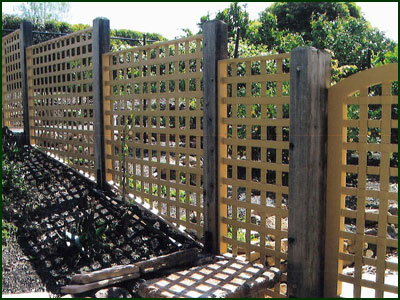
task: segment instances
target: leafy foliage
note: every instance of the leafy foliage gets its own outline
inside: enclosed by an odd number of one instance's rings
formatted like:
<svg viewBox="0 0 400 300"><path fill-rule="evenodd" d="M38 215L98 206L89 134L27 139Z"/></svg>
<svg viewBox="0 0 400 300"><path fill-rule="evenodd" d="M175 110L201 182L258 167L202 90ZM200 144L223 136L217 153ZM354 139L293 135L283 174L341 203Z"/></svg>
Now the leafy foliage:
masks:
<svg viewBox="0 0 400 300"><path fill-rule="evenodd" d="M310 31L311 33L311 26L310 22L313 15L318 14L325 15L328 21L333 21L339 18L353 17L359 19L361 18L360 8L353 2L349 2L345 3L341 2L276 2L265 10L276 16L277 20L277 26L279 30L287 30L291 33L304 33L306 39L311 40Z"/></svg>
<svg viewBox="0 0 400 300"><path fill-rule="evenodd" d="M33 31L43 32L66 33L72 33L72 32L84 29L85 26L90 27L87 25L81 25L83 24L75 25L71 25L67 23L54 20L46 20L48 21L37 23L33 23ZM6 14L2 14L2 37L10 33L9 31L5 31L4 29L12 30L16 30L20 28L20 23L25 19L18 16ZM37 34L33 34L33 43L36 44L58 37L60 35Z"/></svg>
<svg viewBox="0 0 400 300"><path fill-rule="evenodd" d="M395 43L384 36L384 34L376 29L371 28L369 24L364 20L351 17L345 18L340 18L334 21L328 21L325 15L315 15L311 23L312 46L321 49L329 49L333 51L334 56L333 58L339 60L339 66L350 65L356 65L359 70L367 69L370 65L369 50L376 55L376 60L382 62L386 53L393 51L395 47Z"/></svg>
<svg viewBox="0 0 400 300"><path fill-rule="evenodd" d="M242 7L238 2L232 2L229 7L217 13L215 19L223 21L228 25L228 38L234 38L236 34L238 28L240 28L240 36L243 38L247 38L249 26L249 15L246 10L247 6L245 3ZM198 25L201 28L205 22L210 20L209 14L205 15L207 16L202 16Z"/></svg>
<svg viewBox="0 0 400 300"><path fill-rule="evenodd" d="M217 13L215 19L225 21L228 25L228 35L233 42L235 35L235 28L240 27L242 39L239 48L239 57L289 52L295 48L305 46L311 46L321 49L326 49L332 53L332 84L356 72L377 65L397 61L396 43L386 37L384 33L372 27L364 18L359 7L353 2L276 2L260 13L256 20L249 20L245 5L240 5L236 1L226 9ZM228 46L229 53L232 58L235 47L232 41ZM210 19L210 15L202 16L199 25L200 26Z"/></svg>
<svg viewBox="0 0 400 300"><path fill-rule="evenodd" d="M2 219L2 241L3 245L7 245L10 242L15 241L18 229L18 227L12 223Z"/></svg>
<svg viewBox="0 0 400 300"><path fill-rule="evenodd" d="M162 41L167 40L162 35L155 33L144 33L136 31L123 29L113 30L110 30L110 37L119 37L132 39L136 39L138 41L111 39L110 42L112 51L122 50L127 47L142 45L145 34L146 40L157 41ZM92 26L91 25L85 24L71 24L51 19L53 20L46 20L42 22L33 22L33 31L43 32L66 33L70 33L83 30ZM16 30L20 28L20 24L25 18L19 16L7 14L2 14L2 36L9 34L11 30ZM33 34L33 43L36 44L58 37L60 35L38 34Z"/></svg>
<svg viewBox="0 0 400 300"><path fill-rule="evenodd" d="M124 29L115 29L110 31L110 37L119 37L133 39L137 41L122 40L114 39L110 41L112 51L116 51L125 49L126 47L139 46L143 44L143 39L154 41L162 41L167 40L162 35L155 33L144 33L136 31Z"/></svg>
<svg viewBox="0 0 400 300"><path fill-rule="evenodd" d="M65 240L68 247L77 247L82 254L90 255L94 251L96 251L96 246L101 240L108 227L107 225L98 221L96 223L94 216L93 208L90 208L89 212L85 211L83 216L78 220L76 227L72 228L71 231L65 231Z"/></svg>

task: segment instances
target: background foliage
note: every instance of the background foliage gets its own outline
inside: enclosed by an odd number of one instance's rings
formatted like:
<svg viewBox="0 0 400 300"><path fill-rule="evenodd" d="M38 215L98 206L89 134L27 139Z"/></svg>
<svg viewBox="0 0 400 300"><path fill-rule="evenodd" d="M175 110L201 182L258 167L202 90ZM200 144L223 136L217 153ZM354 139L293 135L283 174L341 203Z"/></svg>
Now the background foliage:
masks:
<svg viewBox="0 0 400 300"><path fill-rule="evenodd" d="M225 9L216 14L215 19L222 20L228 24L228 35L231 39L229 47L229 54L233 58L235 33L240 26L240 36L239 57L289 52L297 47L306 46L312 46L319 49L326 49L332 53L332 82L334 83L343 78L362 70L378 65L397 61L397 43L386 37L384 33L373 27L362 15L361 9L353 2L275 2L271 6L260 12L258 18L250 21L245 5L241 5L237 2L233 2ZM211 19L209 14L201 17L199 24L199 34L203 23Z"/></svg>
<svg viewBox="0 0 400 300"><path fill-rule="evenodd" d="M306 46L312 46L321 49L326 49L332 53L332 83L357 72L371 67L397 61L398 54L397 43L386 37L384 33L375 28L363 17L361 9L353 2L276 2L264 10L260 12L258 18L251 20L247 11L247 6L238 2L231 2L224 10L216 12L215 19L224 21L228 26L228 36L230 41L228 48L230 57L233 57L235 49L235 39L240 28L238 56L243 57L289 52L297 47ZM21 16L2 14L2 29L18 29L23 18L29 19L33 22L35 31L69 33L84 29L90 26L85 24L70 24L60 21L61 14L68 14L68 6L49 6L45 9L31 2L23 2L20 6ZM133 41L111 39L112 50L119 50L127 47L141 45L145 36L146 40L161 41L166 39L158 33L146 33L125 29L111 30L111 36L133 39ZM34 42L38 43L57 36L34 34ZM202 26L206 21L211 20L210 13L201 17L198 24L200 34ZM196 34L185 28L183 23L183 36L190 36ZM3 35L9 33L3 30Z"/></svg>
<svg viewBox="0 0 400 300"><path fill-rule="evenodd" d="M142 45L144 36L145 35L147 41L162 41L167 39L158 33L146 33L124 29L111 29L110 33L111 37L120 37L134 39L137 41L132 41L113 39L110 42L112 51L122 50L126 47ZM43 22L34 22L31 19L33 26L33 31L43 32L66 33L70 33L82 30L92 26L88 24L71 24L53 19L51 20L47 20ZM11 32L7 30L16 30L20 28L20 24L24 19L31 20L26 18L15 15L6 14L2 14L2 36L3 36ZM33 39L34 45L60 36L56 34L52 35L44 34L34 34Z"/></svg>

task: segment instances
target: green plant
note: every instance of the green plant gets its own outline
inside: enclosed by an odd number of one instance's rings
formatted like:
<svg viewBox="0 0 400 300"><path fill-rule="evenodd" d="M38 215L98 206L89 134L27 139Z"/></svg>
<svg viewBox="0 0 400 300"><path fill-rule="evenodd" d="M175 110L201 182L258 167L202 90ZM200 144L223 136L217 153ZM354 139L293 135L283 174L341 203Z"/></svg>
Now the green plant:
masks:
<svg viewBox="0 0 400 300"><path fill-rule="evenodd" d="M121 146L119 154L120 162L120 169L122 174L121 177L120 184L122 188L122 199L125 203L126 198L127 188L127 183L129 186L133 186L134 182L129 177L127 173L127 157L129 154L129 148L128 143L130 131L131 131L133 127L132 125L134 118L133 114L131 115L125 119L125 123L123 129L121 140Z"/></svg>
<svg viewBox="0 0 400 300"><path fill-rule="evenodd" d="M7 220L2 219L2 243L5 245L12 241L14 241L16 240L16 236L18 229L18 227L12 223L5 221Z"/></svg>
<svg viewBox="0 0 400 300"><path fill-rule="evenodd" d="M87 254L90 250L94 250L95 244L102 239L104 234L108 228L107 224L100 221L96 222L94 219L94 214L91 208L89 212L85 212L85 214L78 221L76 227L71 229L71 231L65 231L65 240L68 247L77 247L82 254Z"/></svg>

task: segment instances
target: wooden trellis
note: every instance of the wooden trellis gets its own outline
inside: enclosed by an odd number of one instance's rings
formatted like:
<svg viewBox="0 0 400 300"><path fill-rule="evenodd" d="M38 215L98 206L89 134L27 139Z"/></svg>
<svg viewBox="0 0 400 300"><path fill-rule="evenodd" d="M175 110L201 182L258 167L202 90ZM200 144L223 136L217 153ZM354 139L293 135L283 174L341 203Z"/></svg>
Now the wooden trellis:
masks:
<svg viewBox="0 0 400 300"><path fill-rule="evenodd" d="M290 78L289 67L289 53L269 56L223 60L219 61L219 90L220 116L218 121L220 133L220 160L219 164L220 174L220 231L221 253L231 250L234 256L244 254L249 261L259 260L263 264L268 263L279 268L282 261L287 259L287 212L289 157L289 82ZM271 295L279 295L279 284ZM281 279L285 281L285 275Z"/></svg>
<svg viewBox="0 0 400 300"><path fill-rule="evenodd" d="M204 237L207 251L227 253L279 268L284 272L281 281L288 283L288 296L320 296L325 288L325 295L333 297L340 295L342 285L351 286L354 297L364 296L367 288L378 297L397 295L397 285L387 281L385 273L397 271L398 263L388 257L397 250L398 208L397 194L398 168L397 65L383 66L357 74L329 89L329 105L326 109L326 90L329 85L329 55L310 47L296 49L290 54L234 59L219 59L227 57L226 25L216 20L206 24L201 35L108 53L109 49L109 21L99 17L92 28L64 36L30 47L31 31L27 25L2 39L2 86L3 124L13 129L23 129L31 144L96 180L100 189L105 188L107 182L155 209L166 219ZM363 276L364 267L376 270L375 280ZM343 264L354 264L354 274L343 273ZM283 297L278 285L268 292L273 297ZM329 115L328 144L326 148L326 113ZM289 194L289 147L290 153L290 215L288 210ZM367 227L374 222L379 224L375 233ZM325 251L320 238L324 233L326 223ZM351 245L353 251L347 254L343 245ZM295 72L289 73L289 59ZM371 209L369 202L380 207ZM288 216L292 225L288 232ZM325 214L325 194L328 198ZM325 272L322 267L325 258Z"/></svg>
<svg viewBox="0 0 400 300"><path fill-rule="evenodd" d="M192 37L103 54L104 84L106 179L123 189L123 180L125 180L126 191L157 210L165 217L174 223L195 231L200 237L202 233L203 207L202 172L202 116L202 39L201 35Z"/></svg>
<svg viewBox="0 0 400 300"><path fill-rule="evenodd" d="M398 250L398 240L388 233L398 227L398 212L389 212L390 206L398 206L398 166L396 160L398 153L398 117L397 113L398 105L397 85L398 75L398 64L390 64L358 73L342 81L329 89L328 142L328 172L326 244L325 296L335 297L344 291L344 284L353 291L353 298L366 297L392 297L399 293L397 283L387 281L387 272L397 272L399 263L389 260L390 248ZM350 274L343 271L344 265L354 264L354 272ZM375 269L375 278L368 277L364 269L369 267ZM377 230L367 230L367 222L378 222ZM345 251L344 243L353 246L353 254ZM368 248L373 250L367 251L364 243L368 243Z"/></svg>
<svg viewBox="0 0 400 300"><path fill-rule="evenodd" d="M2 38L2 113L3 111L2 125L15 129L23 129L23 114L22 93L21 70L20 43L20 30L16 30Z"/></svg>
<svg viewBox="0 0 400 300"><path fill-rule="evenodd" d="M95 164L94 153L94 126L93 71L92 42L92 30L91 28L35 45L27 48L28 82L28 90L30 133L31 144L36 146L41 150L51 154L82 172L93 177Z"/></svg>

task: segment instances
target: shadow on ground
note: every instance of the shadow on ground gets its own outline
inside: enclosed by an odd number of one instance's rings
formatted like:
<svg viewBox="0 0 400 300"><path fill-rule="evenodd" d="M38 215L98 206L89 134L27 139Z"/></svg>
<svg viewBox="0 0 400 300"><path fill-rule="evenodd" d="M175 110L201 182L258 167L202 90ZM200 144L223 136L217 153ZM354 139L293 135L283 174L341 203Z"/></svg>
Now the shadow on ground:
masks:
<svg viewBox="0 0 400 300"><path fill-rule="evenodd" d="M181 235L168 225L163 223L147 211L134 205L126 205L111 193L103 194L96 190L94 184L64 165L37 150L27 146L20 147L18 151L12 150L16 140L12 134L3 130L3 151L8 152L13 160L20 163L20 169L16 171L28 186L27 196L19 199L11 199L9 206L3 204L3 218L14 222L18 228L18 241L26 255L30 260L48 291L58 295L62 285L70 284L71 275L85 271L91 271L122 264L128 264L171 253L186 248L193 247L192 241ZM84 249L74 246L74 242L68 240L66 232L90 235L88 241L82 244ZM98 235L89 234L98 231Z"/></svg>

